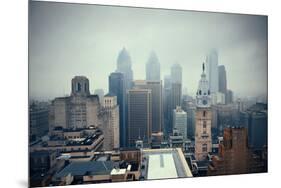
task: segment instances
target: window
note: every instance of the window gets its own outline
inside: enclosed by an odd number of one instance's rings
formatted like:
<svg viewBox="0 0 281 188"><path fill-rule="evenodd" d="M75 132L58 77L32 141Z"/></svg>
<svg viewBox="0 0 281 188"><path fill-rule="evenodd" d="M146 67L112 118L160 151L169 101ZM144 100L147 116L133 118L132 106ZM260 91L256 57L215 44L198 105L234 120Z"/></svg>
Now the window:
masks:
<svg viewBox="0 0 281 188"><path fill-rule="evenodd" d="M203 128L206 128L206 121L203 121Z"/></svg>
<svg viewBox="0 0 281 188"><path fill-rule="evenodd" d="M203 117L206 117L207 113L206 111L203 111Z"/></svg>
<svg viewBox="0 0 281 188"><path fill-rule="evenodd" d="M202 152L207 152L207 144L203 144L202 147Z"/></svg>
<svg viewBox="0 0 281 188"><path fill-rule="evenodd" d="M84 90L86 93L87 89L87 83L85 83L84 86Z"/></svg>
<svg viewBox="0 0 281 188"><path fill-rule="evenodd" d="M76 91L79 91L77 92L81 91L81 84L79 83L77 83Z"/></svg>

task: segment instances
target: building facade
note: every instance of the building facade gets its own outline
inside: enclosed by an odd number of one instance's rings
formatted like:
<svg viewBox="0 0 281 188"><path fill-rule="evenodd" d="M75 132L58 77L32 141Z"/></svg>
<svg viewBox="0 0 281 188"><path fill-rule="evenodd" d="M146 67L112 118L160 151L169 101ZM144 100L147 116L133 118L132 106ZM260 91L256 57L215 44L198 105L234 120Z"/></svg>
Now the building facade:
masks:
<svg viewBox="0 0 281 188"><path fill-rule="evenodd" d="M252 106L246 110L240 113L240 121L242 126L248 128L249 145L252 149L257 150L261 150L265 147L267 146L268 142L267 143L268 137L267 138L268 132L268 128L267 115L268 117L267 110L267 104L261 103L256 103L256 104Z"/></svg>
<svg viewBox="0 0 281 188"><path fill-rule="evenodd" d="M172 131L172 126L170 124L171 120L170 119L171 117L169 113L170 112L171 100L170 101L171 95L171 77L170 75L166 75L164 78L164 86L163 91L164 97L163 101L164 109L164 126L163 133L164 131L164 136L167 137L168 133L171 133Z"/></svg>
<svg viewBox="0 0 281 188"><path fill-rule="evenodd" d="M72 80L72 89L71 96L67 97L61 97L55 98L52 102L51 110L49 111L54 114L50 114L50 128L51 130L56 127L61 127L66 129L73 128L86 128L92 126L99 126L99 121L98 116L100 105L99 97L96 95L90 95L89 88L89 81L86 77L82 76L75 76Z"/></svg>
<svg viewBox="0 0 281 188"><path fill-rule="evenodd" d="M119 140L120 142L119 133L119 107L117 104L117 97L113 95L109 94L106 94L104 98L104 103L103 107L104 115L104 122L101 127L102 131L103 131L104 137L103 149L106 150L111 150L116 149L120 147Z"/></svg>
<svg viewBox="0 0 281 188"><path fill-rule="evenodd" d="M185 139L186 141L187 137L187 113L185 111L184 112L180 106L177 106L176 109L173 110L173 128L176 128L182 135L184 140Z"/></svg>
<svg viewBox="0 0 281 188"><path fill-rule="evenodd" d="M138 81L134 81L134 88L144 89L148 89L151 90L151 94L152 112L152 132L155 133L162 132L163 116L163 110L162 91L162 81L158 81L142 80L136 80Z"/></svg>
<svg viewBox="0 0 281 188"><path fill-rule="evenodd" d="M126 123L127 114L126 116L125 99L126 94L125 85L125 81L124 74L119 72L114 72L110 74L109 79L109 93L116 96L117 98L117 103L119 107L119 127L120 143L120 147L125 147L126 145L126 138L127 140L126 134L127 136L126 132L127 128Z"/></svg>
<svg viewBox="0 0 281 188"><path fill-rule="evenodd" d="M152 98L151 90L147 89L130 89L132 90L127 90L128 108L128 146L132 148L135 144L136 140L140 139L149 144L152 131Z"/></svg>
<svg viewBox="0 0 281 188"><path fill-rule="evenodd" d="M29 137L30 141L35 141L39 139L43 136L47 134L49 130L49 105L48 103L44 103L32 102L29 106Z"/></svg>
<svg viewBox="0 0 281 188"><path fill-rule="evenodd" d="M263 157L258 155L251 150L248 146L248 138L247 129L243 127L235 127L231 128L225 128L224 131L223 142L219 144L219 154L212 157L212 160L208 168L208 175L218 175L239 174L251 173L266 172L267 170L267 159L264 160Z"/></svg>

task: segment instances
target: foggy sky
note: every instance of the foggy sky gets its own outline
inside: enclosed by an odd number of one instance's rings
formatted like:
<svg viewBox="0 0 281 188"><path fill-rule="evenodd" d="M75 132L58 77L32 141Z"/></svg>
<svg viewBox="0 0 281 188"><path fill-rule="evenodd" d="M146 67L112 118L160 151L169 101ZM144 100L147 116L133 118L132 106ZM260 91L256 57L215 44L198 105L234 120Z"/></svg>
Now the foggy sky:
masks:
<svg viewBox="0 0 281 188"><path fill-rule="evenodd" d="M110 73L115 71L117 67L117 55L124 46L130 54L132 61L132 67L134 74L134 79L145 79L145 65L152 50L156 53L161 66L161 78L170 73L170 67L177 62L183 67L183 88L187 88L188 93L194 97L197 88L201 72L201 65L210 49L217 48L219 57L219 65L225 65L227 76L228 88L234 91L234 95L249 96L255 96L267 94L267 17L232 14L212 13L206 13L190 11L177 11L154 9L133 8L89 5L42 2L31 2L29 10L29 93L31 98L42 99L49 99L70 94L71 80L75 75L83 75L89 78L91 94L96 89L101 88L108 93L108 77Z"/></svg>

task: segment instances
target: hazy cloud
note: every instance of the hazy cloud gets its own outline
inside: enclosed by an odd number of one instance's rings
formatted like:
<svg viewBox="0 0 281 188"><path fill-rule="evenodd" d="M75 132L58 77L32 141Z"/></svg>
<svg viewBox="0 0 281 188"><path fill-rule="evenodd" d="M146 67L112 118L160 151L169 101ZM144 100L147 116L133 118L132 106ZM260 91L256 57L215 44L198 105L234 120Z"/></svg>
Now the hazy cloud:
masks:
<svg viewBox="0 0 281 188"><path fill-rule="evenodd" d="M189 94L194 95L201 72L201 63L205 60L205 56L210 48L217 48L219 55L219 64L225 65L227 73L228 87L233 90L235 94L256 96L267 92L267 17L263 16L244 15L238 14L206 13L190 11L178 11L104 6L42 2L41 2L31 2L30 6L29 35L29 85L31 97L50 99L70 93L70 79L76 75L86 75L90 80L90 87L92 94L96 88L103 88L107 92L109 74L116 70L116 62L119 51L124 47L128 50L132 59L132 66L135 79L145 79L145 65L151 51L155 51L161 65L161 78L170 73L170 66L177 61L183 68L183 87L187 87Z"/></svg>

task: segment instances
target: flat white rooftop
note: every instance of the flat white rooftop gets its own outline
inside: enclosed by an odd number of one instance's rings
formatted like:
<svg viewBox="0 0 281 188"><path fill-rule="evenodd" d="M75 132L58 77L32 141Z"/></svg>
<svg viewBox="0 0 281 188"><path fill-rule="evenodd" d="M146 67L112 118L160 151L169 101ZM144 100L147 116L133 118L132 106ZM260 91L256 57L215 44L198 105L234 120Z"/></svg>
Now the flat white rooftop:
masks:
<svg viewBox="0 0 281 188"><path fill-rule="evenodd" d="M180 177L193 177L193 176L190 169L189 168L181 149L179 148L168 148L166 149L143 149L142 152L142 166L144 166L143 171L142 169L142 174L145 178L149 180L156 179L179 178Z"/></svg>
<svg viewBox="0 0 281 188"><path fill-rule="evenodd" d="M174 162L173 155L170 153L166 153L168 154L162 153L164 154L153 154L149 155L148 162L148 173L147 178L148 180L155 179L178 178L176 167Z"/></svg>

